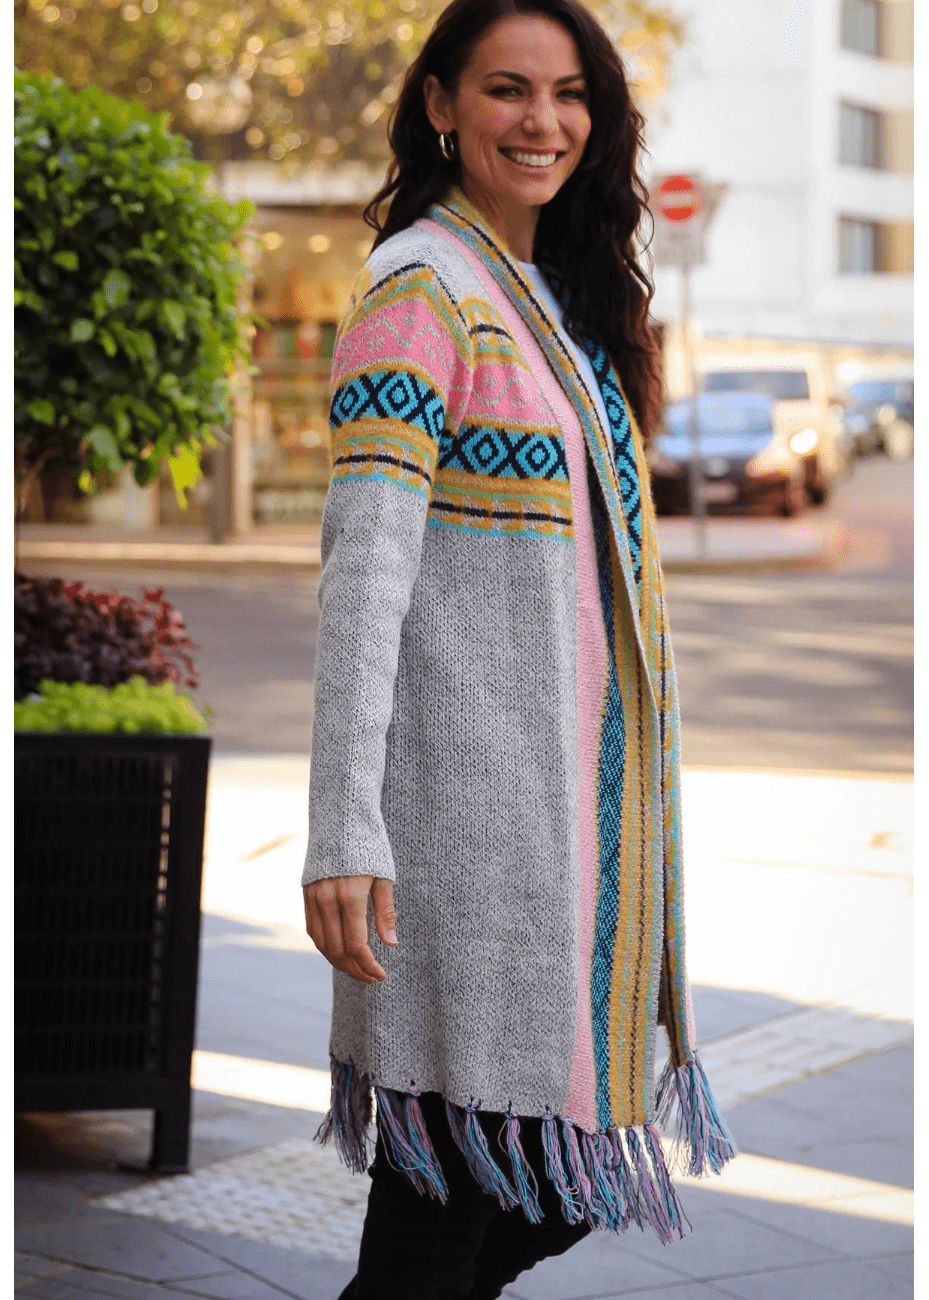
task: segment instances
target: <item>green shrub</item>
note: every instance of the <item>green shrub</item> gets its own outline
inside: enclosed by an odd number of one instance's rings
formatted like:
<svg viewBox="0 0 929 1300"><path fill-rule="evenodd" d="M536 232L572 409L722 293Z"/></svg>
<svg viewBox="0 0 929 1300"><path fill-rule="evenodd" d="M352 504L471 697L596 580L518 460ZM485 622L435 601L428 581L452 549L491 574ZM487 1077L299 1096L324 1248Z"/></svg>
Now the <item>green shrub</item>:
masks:
<svg viewBox="0 0 929 1300"><path fill-rule="evenodd" d="M176 694L173 683L165 682L153 686L137 676L110 688L78 682L61 682L45 679L40 683L36 694L14 704L14 730L25 732L84 732L138 734L197 734L206 730L209 721L194 706L189 696Z"/></svg>
<svg viewBox="0 0 929 1300"><path fill-rule="evenodd" d="M192 160L187 140L167 130L167 118L93 89L73 92L57 79L15 75L15 283L15 433L19 483L39 474L77 468L84 491L94 490L94 474L130 464L140 486L154 481L167 459L179 497L198 478L201 446L215 444L215 432L230 419L229 375L245 350L245 321L237 308L238 281L247 270L234 247L253 206L229 202L206 187L210 167Z"/></svg>

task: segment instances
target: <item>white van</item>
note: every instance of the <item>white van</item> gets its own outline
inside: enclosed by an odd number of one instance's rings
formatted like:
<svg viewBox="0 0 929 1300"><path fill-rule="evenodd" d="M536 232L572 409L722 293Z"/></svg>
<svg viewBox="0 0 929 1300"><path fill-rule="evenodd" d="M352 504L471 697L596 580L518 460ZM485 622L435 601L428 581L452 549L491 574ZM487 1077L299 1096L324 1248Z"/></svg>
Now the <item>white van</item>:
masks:
<svg viewBox="0 0 929 1300"><path fill-rule="evenodd" d="M836 481L848 472L848 460L843 448L840 409L834 402L823 361L816 353L755 353L742 356L705 354L700 358L701 387L704 392L755 392L763 394L775 402L774 418L776 432L804 462L807 493L813 502L822 503L827 499Z"/></svg>

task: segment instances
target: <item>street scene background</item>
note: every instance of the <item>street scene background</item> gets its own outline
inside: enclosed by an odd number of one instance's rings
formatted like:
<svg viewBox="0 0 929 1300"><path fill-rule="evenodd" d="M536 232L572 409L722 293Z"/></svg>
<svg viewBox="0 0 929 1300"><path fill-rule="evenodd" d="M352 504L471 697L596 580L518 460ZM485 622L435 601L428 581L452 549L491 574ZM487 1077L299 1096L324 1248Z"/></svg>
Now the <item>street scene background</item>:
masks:
<svg viewBox="0 0 929 1300"><path fill-rule="evenodd" d="M634 1230L616 1239L601 1233L517 1279L509 1300L712 1300L848 1300L913 1296L912 849L913 456L886 401L866 413L850 388L862 381L912 384L912 5L896 0L596 5L628 60L649 124L650 174L702 177L707 198L703 260L693 268L691 317L683 319L678 267L658 265L656 301L669 401L688 396L693 370L804 367L825 385L802 419L838 449L825 501L794 513L707 505L705 541L686 511L659 516L682 711L688 952L701 1054L741 1153L718 1180L680 1179L693 1235L666 1249ZM311 1140L328 1104L329 967L304 932L299 880L305 843L318 606L319 524L328 476L327 379L335 326L370 241L359 212L384 172L383 130L399 81L434 13L416 0L328 8L291 0L228 7L219 0L16 1L17 65L151 104L212 164L219 192L253 200L244 305L263 314L250 343L254 373L237 397L228 444L207 451L183 512L168 470L143 487L127 472L103 473L92 496L66 471L33 484L19 533L19 569L131 594L163 587L198 647L196 705L215 710L207 812L190 1174L150 1177L151 1112L28 1113L17 1116L16 1295L59 1300L93 1297L333 1300L353 1274L367 1185Z"/></svg>

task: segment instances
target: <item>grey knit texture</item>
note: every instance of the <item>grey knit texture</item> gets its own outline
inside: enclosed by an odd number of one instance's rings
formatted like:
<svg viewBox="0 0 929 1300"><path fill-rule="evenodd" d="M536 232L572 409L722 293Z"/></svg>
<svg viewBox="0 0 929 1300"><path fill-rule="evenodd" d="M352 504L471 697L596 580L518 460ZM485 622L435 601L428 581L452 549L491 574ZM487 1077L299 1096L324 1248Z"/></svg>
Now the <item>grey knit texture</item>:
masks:
<svg viewBox="0 0 929 1300"><path fill-rule="evenodd" d="M375 953L387 972L386 982L369 987L336 972L331 1048L336 1058L354 1061L387 1087L438 1090L460 1104L479 1098L485 1109L540 1115L548 1105L558 1113L567 1089L576 1021L578 892L574 638L539 635L545 625L572 628L575 619L573 549L556 541L525 546L516 582L509 545L428 528L419 563L398 564L398 542L383 535L389 519L415 548L417 497L391 485L377 484L378 509L366 484L334 485L329 517L363 519L372 531L365 587L376 610L358 602L358 584L329 562L321 600L326 634L320 640L311 791L311 837L304 883L330 875L370 874L395 878L399 944L391 950L373 938ZM386 557L376 578L370 556Z"/></svg>
<svg viewBox="0 0 929 1300"><path fill-rule="evenodd" d="M380 1086L440 1091L453 1102L536 1116L564 1106L574 1047L578 998L579 848L577 789L576 588L574 546L563 538L485 537L429 525L425 497L384 480L333 479L325 507L308 848L302 882L363 873L395 881L399 944L385 948L369 925L373 949L388 975L382 984L366 985L334 971L332 1055L356 1064ZM455 299L483 296L479 281L447 244L413 229L384 244L371 258L372 273L425 258Z"/></svg>

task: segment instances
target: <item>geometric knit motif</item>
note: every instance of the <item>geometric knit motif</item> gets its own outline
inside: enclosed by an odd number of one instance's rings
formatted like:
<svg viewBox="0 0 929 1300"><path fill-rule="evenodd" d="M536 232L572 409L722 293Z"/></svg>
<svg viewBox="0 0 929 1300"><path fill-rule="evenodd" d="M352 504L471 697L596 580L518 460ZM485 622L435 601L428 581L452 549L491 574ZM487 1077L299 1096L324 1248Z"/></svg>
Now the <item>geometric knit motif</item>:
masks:
<svg viewBox="0 0 929 1300"><path fill-rule="evenodd" d="M625 403L616 383L606 350L589 344L586 349L596 376L608 415L615 463L619 480L623 510L627 526L629 547L635 581L640 589L642 573L642 544L641 493L636 464L631 425Z"/></svg>
<svg viewBox="0 0 929 1300"><path fill-rule="evenodd" d="M333 479L381 479L415 491L429 501L428 526L487 536L521 536L570 542L573 537L569 479L562 436L544 405L534 410L514 407L500 391L513 367L523 363L502 319L484 303L467 305L468 318L448 310L441 286L429 268L413 276L408 266L369 287L359 308L341 371L337 374L330 418L333 454ZM460 348L473 352L476 388L488 394L479 418L456 425L448 410L448 397L427 380L435 321L458 323ZM396 327L390 334L365 335L367 324L380 310ZM411 344L411 333L422 349L413 359L403 355ZM390 355L394 338L398 341L397 356ZM411 321L407 314L412 306L417 314Z"/></svg>
<svg viewBox="0 0 929 1300"><path fill-rule="evenodd" d="M445 418L444 405L440 397L415 375L394 370L366 371L339 387L333 398L331 416L332 428L338 428L344 423L365 418L395 419L414 426L430 434L438 440L444 427Z"/></svg>
<svg viewBox="0 0 929 1300"><path fill-rule="evenodd" d="M595 1066L598 1116L601 1128L607 1129L611 1123L609 1015L618 909L621 818L626 742L624 712L616 665L614 610L614 590L608 518L598 480L591 466L587 475L600 592L607 642L607 679L602 705L597 781L598 873L593 945L590 974L591 1017Z"/></svg>
<svg viewBox="0 0 929 1300"><path fill-rule="evenodd" d="M492 476L503 476L523 479L536 478L566 482L568 478L567 466L563 441L540 432L526 432L501 428L467 425L459 433L446 438L439 457L438 467Z"/></svg>
<svg viewBox="0 0 929 1300"><path fill-rule="evenodd" d="M432 484L433 444L438 441L445 423L444 403L435 391L412 373L382 370L362 372L340 385L333 396L329 425L333 433L341 431L341 437L333 439L333 478L370 478L395 482L428 497Z"/></svg>

